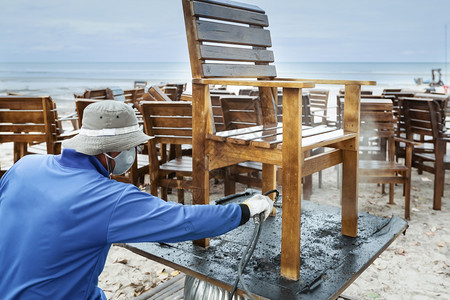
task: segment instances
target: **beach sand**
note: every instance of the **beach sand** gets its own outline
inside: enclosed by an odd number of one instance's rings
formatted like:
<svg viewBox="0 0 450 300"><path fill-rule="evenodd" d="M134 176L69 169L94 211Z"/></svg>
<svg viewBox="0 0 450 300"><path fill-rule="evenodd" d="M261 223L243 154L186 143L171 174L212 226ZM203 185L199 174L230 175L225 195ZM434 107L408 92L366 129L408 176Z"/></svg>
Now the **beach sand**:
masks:
<svg viewBox="0 0 450 300"><path fill-rule="evenodd" d="M433 182L433 175L428 173L420 175L413 169L411 197L412 205L411 220L406 234L398 237L359 278L345 290L343 294L358 299L450 299L450 179L447 171L444 197L441 211L432 210ZM178 271L135 254L123 248L112 245L104 270L99 279L99 284L109 299L131 299L145 292L178 274ZM404 216L402 186L397 186L395 190L395 205L388 205L388 195L381 195L381 188L373 184L360 184L359 210L379 216ZM334 167L323 171L323 189L317 188L317 175L314 176L312 201L318 203L339 206L340 193L336 183L337 174ZM0 144L0 164L4 167L11 164L12 144ZM223 183L215 184L211 181L211 200L217 199L223 196ZM330 92L330 103L333 105L337 88ZM379 94L383 87L376 87L373 94ZM238 191L243 191L246 187L238 184ZM186 198L189 199L191 193L186 193ZM176 201L174 194L171 200Z"/></svg>

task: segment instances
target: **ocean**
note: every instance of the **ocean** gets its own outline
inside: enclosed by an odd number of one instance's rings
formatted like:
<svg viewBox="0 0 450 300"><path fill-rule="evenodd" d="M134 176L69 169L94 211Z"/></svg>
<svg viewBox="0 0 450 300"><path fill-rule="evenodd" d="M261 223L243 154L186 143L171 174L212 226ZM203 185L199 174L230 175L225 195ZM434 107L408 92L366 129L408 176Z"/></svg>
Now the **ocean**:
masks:
<svg viewBox="0 0 450 300"><path fill-rule="evenodd" d="M73 99L73 93L82 93L86 89L117 87L128 89L132 88L135 80L142 80L147 81L149 85L164 83L188 83L189 90L191 78L189 63L177 62L146 62L138 63L120 62L58 63L25 62L21 63L0 63L0 95L4 95L7 91L23 93L27 95L51 95L58 105L68 108L74 107ZM352 63L276 62L278 77L326 79L370 80L378 82L376 87L363 87L376 91L386 87L393 88L416 88L414 78L421 78L425 81L431 79L431 69L441 68L443 82L447 82L448 73L444 63Z"/></svg>

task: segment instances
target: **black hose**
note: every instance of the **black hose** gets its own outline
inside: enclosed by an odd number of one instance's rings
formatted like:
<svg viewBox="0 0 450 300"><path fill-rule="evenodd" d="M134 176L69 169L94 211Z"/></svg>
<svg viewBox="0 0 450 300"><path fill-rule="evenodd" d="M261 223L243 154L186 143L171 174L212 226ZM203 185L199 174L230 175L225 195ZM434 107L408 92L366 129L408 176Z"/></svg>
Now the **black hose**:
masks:
<svg viewBox="0 0 450 300"><path fill-rule="evenodd" d="M255 300L252 295L244 281L242 277L243 270L247 265L255 249L257 243L259 239L261 232L262 223L264 222L264 213L260 213L260 214L253 217L254 219L255 225L253 234L249 244L247 246L242 257L238 267L238 277L237 277L232 290L230 294L230 300L233 298L235 292L236 292L239 281L241 281L242 286L245 291L251 300ZM274 189L263 194L266 196L275 192L276 194L275 201L277 201L279 196L278 190Z"/></svg>

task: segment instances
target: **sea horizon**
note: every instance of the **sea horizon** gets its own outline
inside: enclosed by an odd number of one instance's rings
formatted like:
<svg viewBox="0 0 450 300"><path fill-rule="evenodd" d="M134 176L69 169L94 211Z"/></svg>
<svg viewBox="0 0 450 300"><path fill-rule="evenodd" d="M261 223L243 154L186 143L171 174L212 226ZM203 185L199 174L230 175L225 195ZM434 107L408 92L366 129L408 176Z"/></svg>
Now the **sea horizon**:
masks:
<svg viewBox="0 0 450 300"><path fill-rule="evenodd" d="M85 89L91 89L111 87L118 87L124 89L132 89L135 81L148 81L148 86L163 83L187 83L189 88L191 80L191 72L189 62L76 62L72 61L64 62L28 62L24 61L0 63L0 95L10 92L23 93L27 95L51 95L58 104L73 106L74 93L83 93ZM275 62L278 77L321 79L355 80L376 81L378 88L384 87L395 88L416 88L414 78L421 78L425 81L431 80L431 69L441 69L442 81L447 82L448 72L445 63L431 62L281 62Z"/></svg>

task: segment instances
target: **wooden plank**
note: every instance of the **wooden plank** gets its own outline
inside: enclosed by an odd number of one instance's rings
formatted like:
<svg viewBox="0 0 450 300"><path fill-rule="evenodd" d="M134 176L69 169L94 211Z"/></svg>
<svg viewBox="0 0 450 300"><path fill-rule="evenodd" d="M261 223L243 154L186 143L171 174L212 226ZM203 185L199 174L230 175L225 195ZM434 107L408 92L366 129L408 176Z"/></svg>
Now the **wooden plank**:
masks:
<svg viewBox="0 0 450 300"><path fill-rule="evenodd" d="M32 134L10 134L6 135L0 134L0 142L4 143L5 142L24 142L28 143L33 142L45 142L46 140L45 133L34 133Z"/></svg>
<svg viewBox="0 0 450 300"><path fill-rule="evenodd" d="M37 123L41 124L44 123L44 114L43 110L39 111L33 110L10 110L8 111L0 111L0 119L2 123L27 123L25 122ZM42 108L42 103L41 106Z"/></svg>
<svg viewBox="0 0 450 300"><path fill-rule="evenodd" d="M212 141L210 141L208 147L210 159L210 170L249 160L263 162L274 165L282 165L282 158L281 151L277 149L270 149L253 147L248 145L242 145L227 143Z"/></svg>
<svg viewBox="0 0 450 300"><path fill-rule="evenodd" d="M214 0L199 0L197 1L208 3L216 4L228 7L234 8L243 9L260 13L265 13L265 11L255 5L244 3L228 0L222 0L218 1Z"/></svg>
<svg viewBox="0 0 450 300"><path fill-rule="evenodd" d="M329 151L311 156L306 158L305 159L302 166L302 176L305 177L318 172L324 169L338 164L342 162L342 151L336 149L333 150Z"/></svg>
<svg viewBox="0 0 450 300"><path fill-rule="evenodd" d="M172 117L168 116L162 116L156 115L150 117L151 119L152 125L155 127L160 127L181 128L192 128L192 117L188 116L176 116Z"/></svg>
<svg viewBox="0 0 450 300"><path fill-rule="evenodd" d="M358 213L358 172L359 150L360 103L359 99L361 90L361 85L345 85L345 102L346 107L344 111L344 122L343 126L345 131L351 133L355 133L354 142L355 149L345 150L343 152L342 188L341 192L342 214L342 234L353 237L357 237Z"/></svg>
<svg viewBox="0 0 450 300"><path fill-rule="evenodd" d="M181 136L186 136L190 138L192 135L192 129L190 128L153 128L151 132L151 135L160 137L161 136L166 136L174 138Z"/></svg>
<svg viewBox="0 0 450 300"><path fill-rule="evenodd" d="M376 85L376 81L368 81L348 80L339 80L319 79L315 79L295 78L282 78L280 77L276 80L295 82L295 81L300 82L313 82L316 84L322 84L343 85Z"/></svg>
<svg viewBox="0 0 450 300"><path fill-rule="evenodd" d="M20 133L23 132L41 132L45 130L45 124L6 124L0 123L0 132ZM2 118L2 114L0 112L0 119Z"/></svg>
<svg viewBox="0 0 450 300"><path fill-rule="evenodd" d="M262 65L240 64L222 64L206 63L202 65L202 69L204 77L224 77L247 78L272 77L276 77L276 71L274 66L270 65Z"/></svg>
<svg viewBox="0 0 450 300"><path fill-rule="evenodd" d="M3 109L18 110L25 108L26 106L28 110L42 110L42 98L45 98L43 97L33 97L13 96L0 96L0 108Z"/></svg>
<svg viewBox="0 0 450 300"><path fill-rule="evenodd" d="M252 27L247 27L222 23L210 22L211 21L196 20L197 28L198 40L204 42L215 42L219 43L254 46L265 47L271 47L272 43L271 42L270 31L264 29Z"/></svg>
<svg viewBox="0 0 450 300"><path fill-rule="evenodd" d="M192 106L191 102L180 101L176 101L164 102L162 103L158 101L142 101L140 106L148 106L148 112L150 115L169 116L192 116Z"/></svg>
<svg viewBox="0 0 450 300"><path fill-rule="evenodd" d="M262 125L254 126L246 128L230 130L219 132L218 132L214 135L207 136L209 140L210 139L218 141L224 141L228 138L232 138L236 136L250 134L258 134L262 135L262 131L269 130L276 128L282 128L282 123L277 123L276 125L272 126L266 126Z"/></svg>
<svg viewBox="0 0 450 300"><path fill-rule="evenodd" d="M196 17L203 17L207 18L239 23L256 25L266 27L269 25L267 16L263 13L245 10L239 9L199 2L193 2L194 12Z"/></svg>
<svg viewBox="0 0 450 300"><path fill-rule="evenodd" d="M341 130L336 130L315 136L304 138L302 142L303 147L304 151L313 149L319 147L324 147L336 143L352 139L353 139L357 136L353 133L345 133Z"/></svg>
<svg viewBox="0 0 450 300"><path fill-rule="evenodd" d="M250 62L267 63L274 62L274 56L272 50L258 49L253 49L230 47L221 46L205 45L200 45L200 51L201 59L208 60L238 61L245 62Z"/></svg>
<svg viewBox="0 0 450 300"><path fill-rule="evenodd" d="M193 178L193 193L192 198L193 204L198 204L200 205L209 204L209 159L207 155L206 148L207 143L206 136L208 133L213 134L211 124L208 124L208 118L211 118L211 113L207 116L209 104L209 93L208 86L197 84L192 85L193 93L193 98L197 100L193 102L193 126L192 130L193 148L193 152L192 156L193 162L193 174L197 174ZM203 239L193 242L197 245L206 248L209 246L209 239Z"/></svg>
<svg viewBox="0 0 450 300"><path fill-rule="evenodd" d="M302 140L300 137L302 136L301 119L302 111L301 107L302 89L297 89L285 88L283 91L283 112L284 143L284 147L282 155L283 179L283 205L281 247L281 275L291 280L298 280L300 275L300 251L301 205L301 184L299 184L302 177Z"/></svg>
<svg viewBox="0 0 450 300"><path fill-rule="evenodd" d="M282 87L291 88L311 88L315 86L315 83L311 81L304 81L306 82L298 81L281 81L277 79L275 80L250 80L226 79L220 78L214 79L208 78L202 79L198 78L194 78L192 83L205 84L219 85L242 86L265 87L284 88Z"/></svg>

